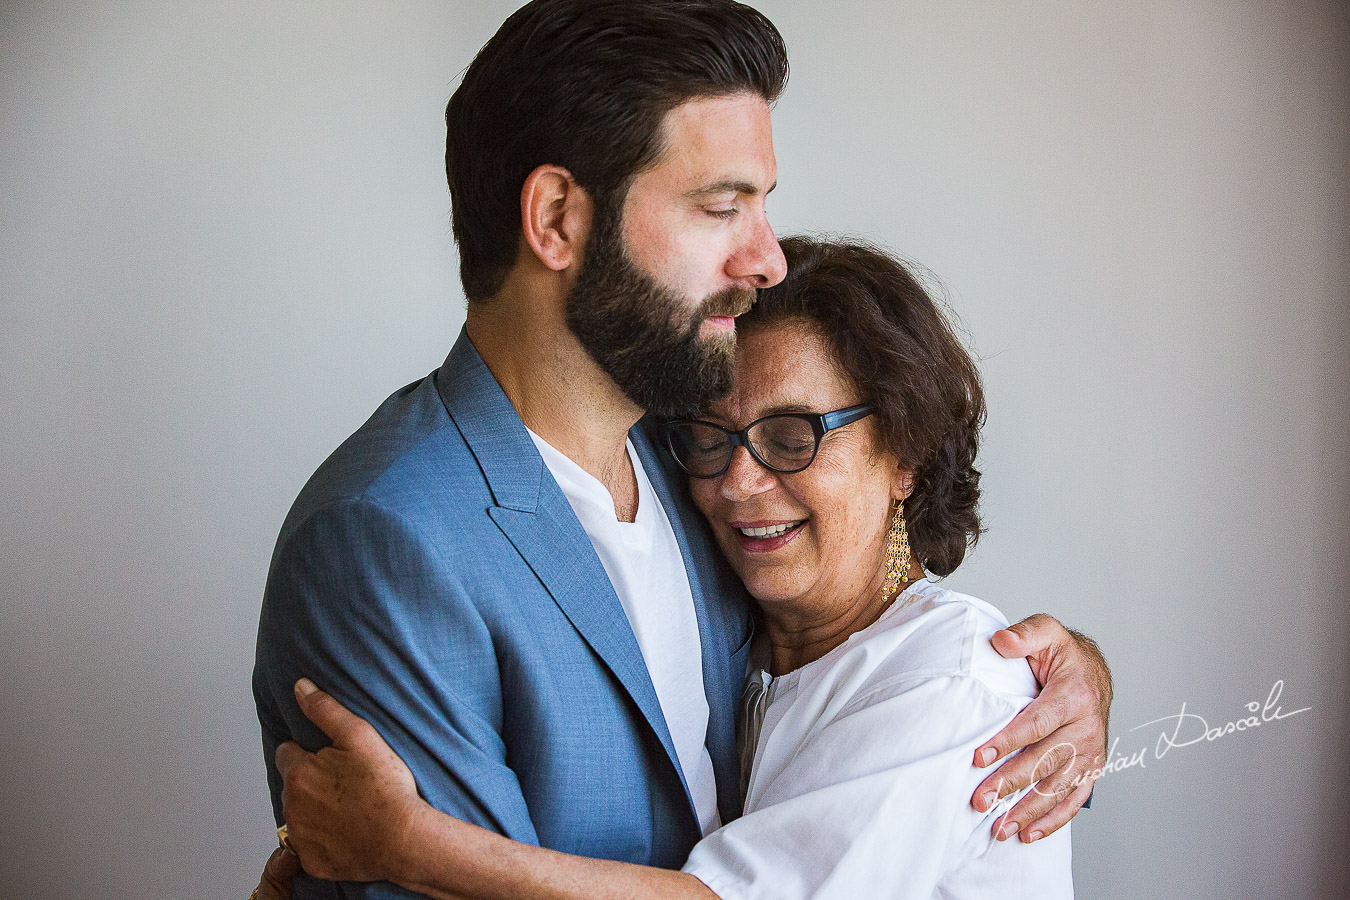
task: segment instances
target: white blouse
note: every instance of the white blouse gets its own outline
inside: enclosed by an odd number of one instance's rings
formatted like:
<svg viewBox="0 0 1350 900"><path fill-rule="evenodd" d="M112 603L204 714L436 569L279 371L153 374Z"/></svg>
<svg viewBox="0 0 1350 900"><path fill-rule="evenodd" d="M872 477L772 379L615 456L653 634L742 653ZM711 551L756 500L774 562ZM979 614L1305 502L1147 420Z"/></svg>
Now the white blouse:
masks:
<svg viewBox="0 0 1350 900"><path fill-rule="evenodd" d="M1015 838L999 843L990 837L994 822L1023 795L1007 796L986 814L973 810L969 799L989 771L972 766L973 751L1005 725L1035 696L1036 684L1024 659L1003 660L987 640L1008 622L993 606L922 580L910 588L879 619L818 660L774 679L762 671L752 674L742 709L742 730L754 759L745 767L745 814L699 842L684 867L724 900L794 900L798 898L1034 898L1048 900L1073 897L1069 825L1029 846Z"/></svg>

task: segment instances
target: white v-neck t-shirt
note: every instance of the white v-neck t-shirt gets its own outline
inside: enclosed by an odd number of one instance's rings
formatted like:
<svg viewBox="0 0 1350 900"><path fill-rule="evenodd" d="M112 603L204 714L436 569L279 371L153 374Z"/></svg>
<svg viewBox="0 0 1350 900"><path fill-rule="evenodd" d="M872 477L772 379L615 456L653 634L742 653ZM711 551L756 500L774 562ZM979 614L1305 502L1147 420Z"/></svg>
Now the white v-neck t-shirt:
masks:
<svg viewBox="0 0 1350 900"><path fill-rule="evenodd" d="M704 690L700 636L688 577L672 526L649 481L630 440L626 447L638 483L638 506L634 523L618 522L612 498L604 484L530 430L531 437L590 540L619 598L647 667L704 835L720 826L714 770L705 744L710 712Z"/></svg>

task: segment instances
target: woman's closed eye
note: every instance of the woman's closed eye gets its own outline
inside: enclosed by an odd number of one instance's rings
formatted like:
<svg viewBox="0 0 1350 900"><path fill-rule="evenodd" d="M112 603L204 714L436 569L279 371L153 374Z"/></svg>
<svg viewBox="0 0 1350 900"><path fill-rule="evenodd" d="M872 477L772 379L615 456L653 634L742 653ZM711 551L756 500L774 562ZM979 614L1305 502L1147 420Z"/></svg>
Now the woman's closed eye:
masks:
<svg viewBox="0 0 1350 900"><path fill-rule="evenodd" d="M728 446L730 440L724 435L715 433L698 437L693 440L691 448L694 452L706 457L716 456L724 452Z"/></svg>

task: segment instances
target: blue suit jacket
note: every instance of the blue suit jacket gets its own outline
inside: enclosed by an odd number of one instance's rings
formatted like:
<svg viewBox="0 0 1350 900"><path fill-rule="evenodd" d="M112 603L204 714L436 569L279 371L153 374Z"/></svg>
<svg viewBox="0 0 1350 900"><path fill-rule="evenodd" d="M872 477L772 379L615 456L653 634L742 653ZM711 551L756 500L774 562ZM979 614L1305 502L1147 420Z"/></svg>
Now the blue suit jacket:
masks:
<svg viewBox="0 0 1350 900"><path fill-rule="evenodd" d="M318 469L297 499L282 528L272 560L260 621L253 683L274 807L280 821L280 782L272 759L277 744L292 738L313 751L328 742L293 701L292 684L304 674L373 724L410 766L422 794L434 807L516 839L578 854L667 867L679 867L701 834L654 689L628 621L593 547L503 392L463 332L441 369L394 394ZM704 679L710 714L707 736L723 822L740 815L734 725L751 628L745 589L723 561L676 473L639 424L630 435L650 479L668 512L688 571L701 638ZM392 885L338 885L301 878L296 897L407 896Z"/></svg>

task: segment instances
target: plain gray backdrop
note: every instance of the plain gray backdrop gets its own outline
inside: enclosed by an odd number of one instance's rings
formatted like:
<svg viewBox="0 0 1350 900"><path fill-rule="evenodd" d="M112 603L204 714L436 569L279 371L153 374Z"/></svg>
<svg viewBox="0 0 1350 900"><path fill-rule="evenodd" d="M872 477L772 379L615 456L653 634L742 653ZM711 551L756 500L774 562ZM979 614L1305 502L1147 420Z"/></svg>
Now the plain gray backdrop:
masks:
<svg viewBox="0 0 1350 900"><path fill-rule="evenodd" d="M991 407L983 460L989 533L951 582L1018 617L1044 608L1098 638L1115 669L1117 755L1144 763L1109 775L1075 825L1077 887L1082 898L1346 897L1346 788L1350 382L1350 24L1343 4L1308 0L761 2L789 43L794 75L774 116L781 185L769 208L779 233L816 229L871 237L926 265L942 282L982 361ZM463 68L515 2L12 2L0 4L0 423L0 897L177 897L243 900L274 841L249 683L256 618L272 544L287 507L313 468L393 390L439 365L464 317L442 173L443 106ZM1281 682L1284 719L1159 753L1158 738L1184 709L1220 729Z"/></svg>

